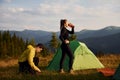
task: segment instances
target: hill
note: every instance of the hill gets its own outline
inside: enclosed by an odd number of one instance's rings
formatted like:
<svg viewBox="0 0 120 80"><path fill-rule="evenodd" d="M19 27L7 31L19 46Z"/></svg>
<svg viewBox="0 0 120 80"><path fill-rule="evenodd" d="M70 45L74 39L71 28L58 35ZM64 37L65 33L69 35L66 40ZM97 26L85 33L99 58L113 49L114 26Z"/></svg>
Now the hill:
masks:
<svg viewBox="0 0 120 80"><path fill-rule="evenodd" d="M10 32L13 36L14 33L18 36L23 38L24 40L28 39L29 40L34 39L36 43L40 42L43 43L47 43L50 39L52 35L52 32L50 32L39 30L26 30L22 31L10 31Z"/></svg>
<svg viewBox="0 0 120 80"><path fill-rule="evenodd" d="M120 33L120 27L114 26L109 26L102 29L96 30L82 30L78 32L75 32L75 33L77 36L77 40L81 41L86 43L89 48L95 53L100 51L110 53L108 52L115 53L120 53L120 50L118 49L120 46L119 47L120 35L119 37ZM51 40L52 32L45 31L39 30L25 30L23 31L11 31L9 32L13 35L14 33L18 36L23 38L25 41L26 39L31 40L33 38L37 44L38 42L48 45L49 41ZM56 32L57 37L59 37L59 32Z"/></svg>
<svg viewBox="0 0 120 80"><path fill-rule="evenodd" d="M78 39L81 41L87 44L87 45L94 53L98 52L111 53L120 53L120 48L119 50L120 46L120 42L119 44L120 38L120 32L115 34L99 37L94 37L82 39Z"/></svg>
<svg viewBox="0 0 120 80"><path fill-rule="evenodd" d="M102 29L98 30L83 30L79 32L76 32L76 34L78 39L82 39L92 37L100 37L110 35L115 34L120 32L120 27L114 26L109 26Z"/></svg>

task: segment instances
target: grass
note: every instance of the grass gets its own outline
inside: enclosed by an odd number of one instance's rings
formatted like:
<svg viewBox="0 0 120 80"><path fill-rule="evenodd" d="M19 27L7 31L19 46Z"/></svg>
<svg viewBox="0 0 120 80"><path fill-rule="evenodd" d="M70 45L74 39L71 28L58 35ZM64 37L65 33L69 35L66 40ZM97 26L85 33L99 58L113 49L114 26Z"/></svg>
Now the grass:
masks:
<svg viewBox="0 0 120 80"><path fill-rule="evenodd" d="M97 70L93 69L88 70L84 70L76 71L77 74L76 75L72 75L66 72L65 74L61 74L56 71L47 71L46 68L51 59L52 59L53 55L49 55L51 56L44 57L46 58L40 57L40 61L41 61L39 65L41 70L42 70L42 73L39 75L22 74L18 74L18 68L17 59L10 59L0 60L0 80L112 80L112 77L106 77L102 75L103 74L97 72ZM105 67L112 68L116 69L118 65L119 63L120 65L120 55L116 55L110 54L112 55L104 55L97 58L103 63L104 66L105 64Z"/></svg>
<svg viewBox="0 0 120 80"><path fill-rule="evenodd" d="M48 71L44 70L43 71L40 75L32 75L28 74L20 75L22 74L17 74L17 68L18 70L17 66L13 67L15 66L12 67L2 68L0 70L1 71L0 74L1 75L0 80L110 80L110 77L105 77L101 74L94 70L80 71L79 74L75 75L72 75L68 73L64 74L61 74L57 72L52 71Z"/></svg>

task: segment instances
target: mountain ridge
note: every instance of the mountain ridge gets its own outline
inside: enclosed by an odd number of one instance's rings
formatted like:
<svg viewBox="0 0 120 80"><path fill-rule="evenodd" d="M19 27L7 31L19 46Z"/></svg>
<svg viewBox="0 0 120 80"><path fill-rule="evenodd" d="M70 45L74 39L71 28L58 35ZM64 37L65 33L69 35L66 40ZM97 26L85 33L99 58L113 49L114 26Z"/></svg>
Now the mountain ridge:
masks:
<svg viewBox="0 0 120 80"><path fill-rule="evenodd" d="M119 52L120 54L119 46L120 48L119 44L120 38L119 34L120 36L120 27L114 26L108 26L106 27L101 29L95 30L89 30L85 29L78 32L75 32L75 33L77 36L77 40L84 42L92 51L96 53L97 52L102 51L107 53L112 52L118 53ZM24 41L25 40L27 39L29 40L34 39L36 43L39 43L48 44L52 37L52 32L40 30L26 30L22 31L9 31L11 35L12 33L12 36L15 32L16 36L22 37ZM60 32L55 32L58 39L59 39L59 36Z"/></svg>
<svg viewBox="0 0 120 80"><path fill-rule="evenodd" d="M94 37L83 39L78 40L80 41L86 43L89 48L95 53L99 52L110 53L120 53L120 48L119 50L120 46L120 42L119 44L120 38L120 33L116 33L116 34L109 35L100 37Z"/></svg>
<svg viewBox="0 0 120 80"><path fill-rule="evenodd" d="M76 39L81 39L91 37L100 37L108 35L115 34L120 32L120 27L112 26L107 26L107 27L97 30L87 30L83 32L84 31L76 32L76 34L78 38Z"/></svg>

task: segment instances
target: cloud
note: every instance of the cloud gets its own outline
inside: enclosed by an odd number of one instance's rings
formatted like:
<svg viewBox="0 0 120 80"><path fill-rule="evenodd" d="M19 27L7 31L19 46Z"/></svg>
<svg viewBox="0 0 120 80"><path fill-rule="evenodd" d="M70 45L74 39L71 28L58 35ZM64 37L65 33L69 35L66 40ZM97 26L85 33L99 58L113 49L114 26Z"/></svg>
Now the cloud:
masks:
<svg viewBox="0 0 120 80"><path fill-rule="evenodd" d="M14 0L0 0L0 4L5 3L10 3Z"/></svg>
<svg viewBox="0 0 120 80"><path fill-rule="evenodd" d="M0 27L1 25L0 30L23 30L24 27L20 25L12 23L0 23Z"/></svg>
<svg viewBox="0 0 120 80"><path fill-rule="evenodd" d="M3 0L4 2L8 2L9 3L13 1L14 0Z"/></svg>
<svg viewBox="0 0 120 80"><path fill-rule="evenodd" d="M24 12L23 11L25 10L22 8L8 8L8 10L14 13Z"/></svg>
<svg viewBox="0 0 120 80"><path fill-rule="evenodd" d="M9 5L4 5L1 7L0 8L0 25L4 26L3 29L6 26L8 26L8 28L13 29L12 26L17 26L19 27L15 29L25 29L27 28L32 29L36 28L34 29L51 30L49 31L59 30L59 20L62 18L67 18L68 20L76 25L76 30L79 30L83 28L90 28L94 29L99 27L98 26L103 26L111 24L117 24L118 26L120 19L120 9L119 0L98 0L60 0L43 0L39 2L41 3L34 4L33 5L25 4L28 1L24 0L21 0L21 3L17 3L17 0L14 4L14 2L13 0L1 0L7 3L8 1L9 3ZM93 27L93 26L97 26L97 27ZM31 1L33 0L29 0ZM35 1L33 2L35 3ZM23 4L21 4L22 2ZM4 24L6 25L3 25Z"/></svg>

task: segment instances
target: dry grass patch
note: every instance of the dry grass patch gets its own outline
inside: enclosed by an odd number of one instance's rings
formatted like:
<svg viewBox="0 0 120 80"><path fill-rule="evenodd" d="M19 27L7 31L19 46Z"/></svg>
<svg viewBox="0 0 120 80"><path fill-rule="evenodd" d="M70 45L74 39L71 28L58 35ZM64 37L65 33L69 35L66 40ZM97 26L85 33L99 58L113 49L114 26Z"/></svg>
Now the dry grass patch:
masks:
<svg viewBox="0 0 120 80"><path fill-rule="evenodd" d="M109 55L104 55L97 58L102 62L100 63L104 63L102 64L107 68L117 68L120 63L120 54L107 54Z"/></svg>
<svg viewBox="0 0 120 80"><path fill-rule="evenodd" d="M16 59L11 58L9 59L0 60L0 65L1 63L0 67L9 67L14 66L18 64L18 60Z"/></svg>

